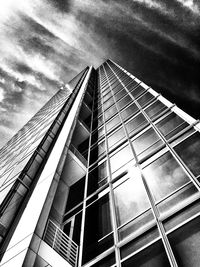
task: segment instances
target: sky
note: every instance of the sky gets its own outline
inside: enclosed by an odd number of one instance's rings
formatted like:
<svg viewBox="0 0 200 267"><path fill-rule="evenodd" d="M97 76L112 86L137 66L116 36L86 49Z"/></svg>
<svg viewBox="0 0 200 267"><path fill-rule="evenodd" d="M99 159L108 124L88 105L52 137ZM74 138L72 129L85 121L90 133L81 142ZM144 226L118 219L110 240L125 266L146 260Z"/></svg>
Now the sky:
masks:
<svg viewBox="0 0 200 267"><path fill-rule="evenodd" d="M0 56L0 147L4 145L59 89L84 68L88 65L98 66L108 58L113 60L191 115L197 119L200 118L200 92L199 88L200 82L200 2L195 0L86 0L0 0Z"/></svg>

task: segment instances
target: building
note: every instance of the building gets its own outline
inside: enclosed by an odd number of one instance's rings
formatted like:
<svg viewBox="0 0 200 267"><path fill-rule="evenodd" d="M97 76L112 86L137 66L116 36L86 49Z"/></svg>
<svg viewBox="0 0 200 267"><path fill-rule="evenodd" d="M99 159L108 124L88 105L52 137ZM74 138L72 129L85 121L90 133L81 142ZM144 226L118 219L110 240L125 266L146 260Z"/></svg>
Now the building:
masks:
<svg viewBox="0 0 200 267"><path fill-rule="evenodd" d="M87 67L54 96L0 151L1 159L1 220L0 224L1 266L54 267L71 266L98 267L119 266L123 267L142 266L154 267L171 266L199 266L200 232L200 123L191 117L111 60L107 60L96 70L92 67Z"/></svg>

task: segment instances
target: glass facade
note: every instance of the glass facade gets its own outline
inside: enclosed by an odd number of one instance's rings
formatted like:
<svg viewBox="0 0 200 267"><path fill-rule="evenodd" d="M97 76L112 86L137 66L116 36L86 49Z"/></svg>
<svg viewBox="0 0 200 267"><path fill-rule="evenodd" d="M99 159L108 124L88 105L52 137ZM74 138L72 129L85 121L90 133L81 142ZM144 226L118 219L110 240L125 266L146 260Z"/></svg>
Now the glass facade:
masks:
<svg viewBox="0 0 200 267"><path fill-rule="evenodd" d="M66 189L62 202L63 208L56 211L56 200L54 200L49 218L57 222L60 227L79 247L79 258L76 266L117 266L121 267L136 266L199 266L199 242L200 188L200 141L199 126L197 121L190 119L174 105L170 103L142 82L112 61L107 59L97 70L93 70L84 93L76 123L65 162L61 172L61 180ZM54 199L61 198L58 188Z"/></svg>

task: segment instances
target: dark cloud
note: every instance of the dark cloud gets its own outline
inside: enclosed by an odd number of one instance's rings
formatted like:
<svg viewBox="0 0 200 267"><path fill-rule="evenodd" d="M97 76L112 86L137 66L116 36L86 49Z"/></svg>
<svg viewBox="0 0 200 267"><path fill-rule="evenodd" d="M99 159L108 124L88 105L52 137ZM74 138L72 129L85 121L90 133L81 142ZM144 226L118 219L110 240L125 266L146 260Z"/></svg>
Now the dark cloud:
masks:
<svg viewBox="0 0 200 267"><path fill-rule="evenodd" d="M0 133L5 134L6 130L9 136L15 132L64 84L71 79L87 65L93 65L97 67L109 57L173 102L177 103L181 108L196 118L200 117L199 105L200 101L199 79L200 61L200 5L198 1L170 0L129 0L125 1L117 0L70 0L53 0L47 1L37 0L31 1L21 0L21 5L17 5L14 0L11 12L5 15L6 22L0 17L0 25L1 37L0 49L2 57L0 64L0 110L2 114L0 121Z"/></svg>

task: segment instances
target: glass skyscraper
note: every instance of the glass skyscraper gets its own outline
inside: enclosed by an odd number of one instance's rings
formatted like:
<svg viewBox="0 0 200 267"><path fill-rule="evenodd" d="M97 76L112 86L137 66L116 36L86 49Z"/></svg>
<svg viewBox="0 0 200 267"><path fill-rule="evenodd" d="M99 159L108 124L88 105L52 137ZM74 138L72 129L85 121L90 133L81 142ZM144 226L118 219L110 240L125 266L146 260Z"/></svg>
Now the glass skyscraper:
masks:
<svg viewBox="0 0 200 267"><path fill-rule="evenodd" d="M1 163L0 226L1 266L54 267L74 266L117 267L147 266L152 267L172 266L199 267L200 257L200 143L200 123L181 110L158 93L111 60L107 60L99 68L87 67L53 97L0 151Z"/></svg>

